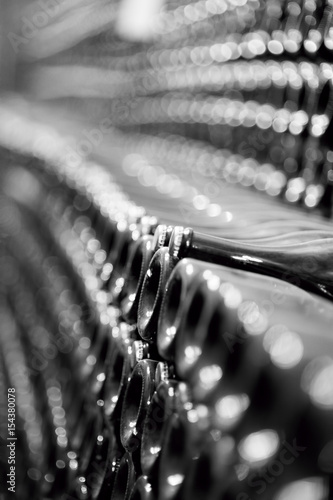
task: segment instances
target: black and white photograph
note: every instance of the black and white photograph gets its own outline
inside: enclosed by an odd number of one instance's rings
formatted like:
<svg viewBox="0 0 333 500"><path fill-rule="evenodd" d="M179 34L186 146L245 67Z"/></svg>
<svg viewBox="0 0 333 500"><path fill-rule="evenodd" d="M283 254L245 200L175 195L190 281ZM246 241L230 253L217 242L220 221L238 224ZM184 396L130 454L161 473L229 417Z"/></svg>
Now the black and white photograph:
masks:
<svg viewBox="0 0 333 500"><path fill-rule="evenodd" d="M333 500L333 0L0 0L0 500Z"/></svg>

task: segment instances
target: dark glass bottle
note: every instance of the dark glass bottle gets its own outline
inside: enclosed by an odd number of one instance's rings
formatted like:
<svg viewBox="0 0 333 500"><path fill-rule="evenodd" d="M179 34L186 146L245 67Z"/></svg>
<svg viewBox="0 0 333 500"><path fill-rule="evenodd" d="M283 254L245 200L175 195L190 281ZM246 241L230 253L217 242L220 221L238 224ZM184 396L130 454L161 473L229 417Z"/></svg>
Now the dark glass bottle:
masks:
<svg viewBox="0 0 333 500"><path fill-rule="evenodd" d="M197 454L196 458L190 462L183 486L182 496L183 500L190 500L194 496L200 500L208 497L214 500L229 500L237 498L241 500L260 499L289 500L302 493L302 498L329 500L331 488L328 474L316 473L314 467L309 474L299 461L305 448L295 441L284 441L279 446L276 434L271 430L263 429L263 431L249 436L244 448L244 442L240 446L241 451L247 459L255 457L262 460L250 464L237 458L239 451L236 443L230 436L221 434L216 430L206 437L206 441ZM263 453L257 452L260 443L267 448Z"/></svg>
<svg viewBox="0 0 333 500"><path fill-rule="evenodd" d="M175 328L170 336L175 340L174 353L175 364L178 375L190 382L193 389L193 397L201 401L207 400L211 391L219 385L222 389L227 379L235 389L248 393L256 381L259 373L268 362L267 354L276 351L278 344L285 347L285 369L293 350L295 364L305 361L330 350L332 342L330 334L333 309L329 302L290 285L275 279L217 266L211 266L188 258L177 265L172 276L188 273L194 277L186 289L186 300L174 304ZM167 309L161 319L166 328L173 328L163 318L167 313ZM169 337L167 330L158 333ZM168 294L166 294L166 306L168 303ZM313 337L313 331L319 332Z"/></svg>
<svg viewBox="0 0 333 500"><path fill-rule="evenodd" d="M148 347L141 341L135 340L133 328L123 323L120 328L117 328L117 333L121 337L117 337L106 368L106 375L105 382L101 391L100 398L103 403L103 410L106 418L112 422L118 436L120 423L122 407L130 374L136 363L146 355Z"/></svg>
<svg viewBox="0 0 333 500"><path fill-rule="evenodd" d="M297 233L258 240L256 246L254 239L250 243L234 242L209 236L205 237L189 229L175 228L169 246L169 255L165 248L159 249L151 261L144 280L138 310L138 331L144 339L153 339L156 335L159 312L168 280L173 269L179 258L191 256L199 260L207 260L207 267L213 262L253 273L266 274L300 286L330 298L330 288L319 283L318 274L322 277L320 281L330 284L330 277L327 268L327 256L330 252L331 238L312 241L312 232ZM171 342L173 337L173 325L170 324L169 336L163 338L167 343ZM321 236L327 236L326 230L314 234ZM179 298L176 294L170 301L175 304ZM159 336L158 341L158 348L163 350ZM191 240L194 234L198 235L197 239ZM175 293L180 291L175 284ZM166 349L162 355L168 356ZM316 249L318 253L312 253Z"/></svg>
<svg viewBox="0 0 333 500"><path fill-rule="evenodd" d="M119 225L117 237L113 245L107 262L112 264L112 269L107 287L110 292L112 302L116 304L120 304L123 294L127 292L123 291L125 285L127 285L127 274L128 262L133 258L131 257L137 246L137 242L140 237L146 235L146 238L153 233L157 225L156 217L144 217L135 224L126 223L122 220L122 225Z"/></svg>
<svg viewBox="0 0 333 500"><path fill-rule="evenodd" d="M122 406L120 425L120 437L123 447L129 452L133 454L140 449L144 423L148 408L151 403L151 399L155 390L155 374L157 362L148 359L144 359L136 364L129 378Z"/></svg>
<svg viewBox="0 0 333 500"><path fill-rule="evenodd" d="M165 430L172 415L182 409L183 405L190 401L188 388L185 383L174 380L167 379L159 383L153 396L148 410L143 429L141 448L141 469L143 474L147 475L156 493L157 489L157 484L158 460L164 444Z"/></svg>
<svg viewBox="0 0 333 500"><path fill-rule="evenodd" d="M130 453L125 453L120 461L118 469L116 473L112 490L111 497L109 497L113 500L128 500L136 480L136 471L133 463L132 458Z"/></svg>
<svg viewBox="0 0 333 500"><path fill-rule="evenodd" d="M107 456L104 471L103 482L100 489L98 496L97 495L98 500L104 500L105 498L109 498L114 486L115 479L118 471L121 459L123 455L123 450L117 443L117 439L115 435L114 430L110 425L111 439L110 449Z"/></svg>
<svg viewBox="0 0 333 500"><path fill-rule="evenodd" d="M168 244L173 228L172 226L158 225L154 233L153 237L147 235L138 240L128 261L124 279L125 283L122 295L121 309L125 319L131 323L137 321L137 312L144 279L151 260L156 251Z"/></svg>
<svg viewBox="0 0 333 500"><path fill-rule="evenodd" d="M154 252L153 243L153 236L147 235L142 237L135 243L129 256L125 270L123 274L124 284L122 289L120 298L121 302L121 307L124 317L128 322L135 323L136 321L137 311L139 299L145 274Z"/></svg>
<svg viewBox="0 0 333 500"><path fill-rule="evenodd" d="M222 280L238 287L243 299L255 300L264 307L270 317L270 321L279 321L279 314L282 308L289 321L293 321L294 326L306 331L310 329L309 322L299 323L304 319L303 308L306 302L306 317L311 323L311 318L318 316L316 320L322 324L322 328L327 329L330 319L330 305L291 285L273 278L265 277L242 271L186 258L181 260L173 270L166 286L159 317L157 336L157 344L159 352L165 359L173 360L175 353L174 341L184 316L189 291L199 273L202 279L206 274L207 278L215 276ZM318 307L326 309L326 313L317 314ZM275 238L272 238L270 245L275 243Z"/></svg>
<svg viewBox="0 0 333 500"><path fill-rule="evenodd" d="M140 336L145 340L150 340L155 339L157 331L157 327L160 308L166 284L168 279L175 264L175 260L170 255L167 247L162 247L154 255L150 263L144 279L138 309L138 318L137 325Z"/></svg>
<svg viewBox="0 0 333 500"><path fill-rule="evenodd" d="M229 241L193 232L190 228L185 229L180 227L176 227L170 240L169 249L170 257L176 260L185 257L189 257L235 268L245 269L256 273L269 275L287 281L296 283L300 287L332 299L332 281L327 263L332 250L332 239L319 240L307 245L293 245L275 250L267 249L252 245L239 244Z"/></svg>
<svg viewBox="0 0 333 500"><path fill-rule="evenodd" d="M162 450L159 456L157 478L158 478L157 491L158 498L162 500L177 500L182 498L182 488L184 480L189 470L192 458L193 460L205 441L206 432L209 432L210 418L208 408L203 405L196 407L189 403L181 407L168 419L164 435Z"/></svg>
<svg viewBox="0 0 333 500"><path fill-rule="evenodd" d="M146 476L142 475L141 474L137 480L134 485L132 491L131 490L130 500L155 500L156 497L154 496L151 484L149 482Z"/></svg>
<svg viewBox="0 0 333 500"><path fill-rule="evenodd" d="M78 479L87 486L88 492L92 499L98 498L107 473L109 473L108 468L109 466L108 461L108 457L114 452L111 433L109 428L105 427L97 436L89 463L83 477Z"/></svg>

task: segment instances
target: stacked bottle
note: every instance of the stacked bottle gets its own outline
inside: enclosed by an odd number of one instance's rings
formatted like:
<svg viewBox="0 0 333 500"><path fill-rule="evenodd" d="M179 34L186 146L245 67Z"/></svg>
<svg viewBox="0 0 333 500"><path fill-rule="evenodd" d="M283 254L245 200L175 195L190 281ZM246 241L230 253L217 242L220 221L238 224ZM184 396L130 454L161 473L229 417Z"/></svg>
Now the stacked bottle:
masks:
<svg viewBox="0 0 333 500"><path fill-rule="evenodd" d="M28 112L19 116L6 108L8 122L18 124L14 134L1 129L1 268L2 324L0 371L1 400L6 400L6 385L17 398L18 473L16 494L21 498L44 498L181 500L207 498L229 500L288 500L292 498L327 500L332 498L332 459L333 357L331 333L333 314L330 260L333 248L332 215L332 10L331 1L208 1L168 3L158 20L153 41L138 43L123 41L114 31L95 33L66 51L53 47L46 58L42 43L35 54L36 41L29 47L38 65L27 65L48 103L45 110L59 117L57 108L79 111L92 130L83 130L91 153L85 154L80 120L76 120L77 148L84 152L78 160L62 154L66 139L51 150L35 147L40 137L33 137L32 120ZM37 131L41 136L49 128L41 122ZM48 25L38 36L50 34ZM102 12L114 15L115 6ZM95 68L96 78L86 78Z"/></svg>
<svg viewBox="0 0 333 500"><path fill-rule="evenodd" d="M36 497L50 493L55 498L67 493L76 498L194 498L209 494L213 498L255 498L265 492L267 498L288 498L296 488L316 498L330 498L331 385L330 328L333 312L329 291L329 275L318 252L313 263L308 245L317 245L324 255L330 249L329 225L308 227L301 218L296 232L264 237L259 233L252 239L245 239L239 227L227 228L239 232L238 241L205 236L191 230L161 224L128 200L104 169L91 163L77 170L32 159L24 162L18 155L3 175L6 203L15 217L7 227L6 251L12 258L4 293L16 322L20 346L29 370L38 361L37 374L31 374L33 387L43 396L33 403L43 423L39 435L47 441L38 449L28 476ZM293 252L305 245L304 276L296 270ZM129 257L121 263L116 253L123 248L123 232L129 234ZM299 277L298 287L290 283L290 277ZM123 198L122 213L114 211ZM20 181L22 175L25 181L23 193ZM270 273L270 264L278 270Z"/></svg>

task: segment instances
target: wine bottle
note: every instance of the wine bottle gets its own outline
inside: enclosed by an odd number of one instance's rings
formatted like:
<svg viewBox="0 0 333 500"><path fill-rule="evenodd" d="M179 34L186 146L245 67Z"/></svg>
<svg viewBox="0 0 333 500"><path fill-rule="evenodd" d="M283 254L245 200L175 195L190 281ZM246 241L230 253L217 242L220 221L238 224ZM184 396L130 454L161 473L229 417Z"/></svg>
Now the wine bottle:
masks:
<svg viewBox="0 0 333 500"><path fill-rule="evenodd" d="M130 376L127 386L126 391L122 405L122 409L120 427L120 437L123 447L129 452L133 453L139 450L142 437L144 421L149 407L151 403L151 399L155 390L155 373L157 362L149 359L144 359L136 364Z"/></svg>
<svg viewBox="0 0 333 500"><path fill-rule="evenodd" d="M138 303L140 295L145 274L154 252L153 241L153 236L147 235L140 238L133 247L128 259L125 271L123 275L124 283L120 298L121 302L121 308L125 319L129 322L135 322L136 320Z"/></svg>
<svg viewBox="0 0 333 500"><path fill-rule="evenodd" d="M190 401L189 390L185 383L170 379L166 379L158 384L147 413L143 429L141 448L141 467L143 474L147 475L152 485L154 485L155 491L157 487L156 483L157 479L158 461L163 445L165 430L168 422L172 415Z"/></svg>
<svg viewBox="0 0 333 500"><path fill-rule="evenodd" d="M146 476L142 475L140 476L139 476L133 487L132 492L131 490L130 500L155 500L155 497L152 490L152 487L148 480Z"/></svg>
<svg viewBox="0 0 333 500"><path fill-rule="evenodd" d="M112 457L116 457L116 447L115 438L113 435L113 431L111 427L105 426L101 433L97 435L93 451L87 468L83 477L81 476L80 480L85 483L88 489L88 494L94 499L99 498L103 483L110 479L113 474L112 465Z"/></svg>
<svg viewBox="0 0 333 500"><path fill-rule="evenodd" d="M224 280L229 281L234 285L239 286L243 297L253 298L258 297L259 303L265 303L270 310L275 309L275 303L283 293L288 294L295 308L294 312L299 311L295 326L304 317L300 307L307 301L315 318L316 312L317 307L325 307L327 312L324 318L318 317L318 321L323 320L322 328L327 329L326 322L330 315L329 306L324 301L318 300L297 288L272 278L261 277L254 274L201 262L190 259L184 259L178 263L167 283L159 319L157 338L157 343L160 354L169 359L173 359L174 351L173 342L183 316L183 305L195 276L200 272L204 275L205 271L208 276L212 273ZM273 245L277 240L281 245L293 242L292 235L284 237L278 237L264 240L266 245ZM302 238L302 233L295 233L295 242ZM275 293L271 287L275 287L282 292ZM301 327L308 331L307 324ZM304 235L308 235L305 230ZM282 303L286 303L284 298Z"/></svg>
<svg viewBox="0 0 333 500"><path fill-rule="evenodd" d="M247 269L252 272L267 274L296 284L330 298L330 289L314 282L314 274L319 270L322 277L320 281L330 284L330 279L326 272L325 254L330 251L330 242L332 238L311 242L311 249L306 244L290 245L284 245L284 240L282 236L275 242L282 246L270 250L269 246L274 245L274 241L263 242L268 246L259 247L260 238L255 246L216 238L207 236L207 241L213 243L206 252L200 253L204 246L200 246L200 252L196 247L192 249L189 245L191 231L176 228L170 241L169 248L173 254L168 255L164 249L158 250L151 262L143 284L138 311L138 329L141 336L145 339L155 338L159 311L164 292L165 285L179 256L193 256L197 259L205 258L209 262L214 262L220 264L227 264L234 268ZM222 257L223 251L217 256L218 251L212 246L221 244L221 250L223 241L231 254L226 258ZM177 231L179 231L179 239L176 243ZM311 250L316 250L316 255ZM312 268L317 271L311 272ZM298 256L302 255L302 259Z"/></svg>
<svg viewBox="0 0 333 500"><path fill-rule="evenodd" d="M221 434L216 430L206 437L206 441L197 454L196 459L191 461L183 484L182 497L186 500L195 497L199 500L207 498L228 500L232 498L238 498L242 500L265 498L277 500L290 499L302 491L302 498L314 498L327 500L330 496L329 477L325 474L316 474L314 468L309 474L299 461L305 448L297 441L285 441L279 446L277 435L271 430L263 429L263 431L250 435L245 442L241 444L240 449L246 460L237 462L237 446L235 442L230 436ZM266 444L265 451L258 453L258 443ZM247 460L256 456L256 461L249 466Z"/></svg>
<svg viewBox="0 0 333 500"><path fill-rule="evenodd" d="M136 247L136 243L141 235L149 235L154 232L157 224L157 221L155 217L142 217L135 225L130 223L119 225L118 230L118 235L117 239L114 243L107 262L112 264L112 273L107 286L111 294L112 300L116 305L121 301L121 297L126 280L124 274L126 266L134 247Z"/></svg>
<svg viewBox="0 0 333 500"><path fill-rule="evenodd" d="M175 338L178 333L183 314L183 304L188 296L188 292L193 282L194 278L199 272L198 266L194 266L188 259L182 259L175 267L167 281L158 319L157 334L156 341L159 354L165 359L173 362L175 354Z"/></svg>
<svg viewBox="0 0 333 500"><path fill-rule="evenodd" d="M137 326L140 336L145 340L151 340L156 338L157 328L159 312L166 284L175 263L174 259L170 255L167 247L163 247L156 252L151 261L145 276L140 297L138 309L138 319Z"/></svg>
<svg viewBox="0 0 333 500"><path fill-rule="evenodd" d="M132 490L136 479L136 473L134 465L131 456L131 454L126 452L123 456L119 464L119 467L116 473L113 486L111 495L111 499L116 500L128 500L130 496Z"/></svg>
<svg viewBox="0 0 333 500"><path fill-rule="evenodd" d="M116 476L117 475L121 459L123 455L123 450L118 444L117 436L116 438L115 433L114 427L110 426L110 434L111 440L110 449L107 455L105 465L103 480L100 490L97 497L99 500L103 500L109 496L113 489ZM104 466L103 462L101 466Z"/></svg>
<svg viewBox="0 0 333 500"><path fill-rule="evenodd" d="M155 249L148 243L138 243L129 260L125 274L124 280L126 284L122 294L127 296L122 301L123 314L128 321L132 315L131 321L135 321L137 312L137 304L142 287L144 276L153 253L155 253ZM307 242L318 239L329 238L333 233L325 230L306 230L299 232L272 237L264 238L265 231L262 226L258 227L258 238L253 240L246 240L239 231L238 237L246 243L253 244L257 243L263 246L286 246L292 244ZM154 238L156 242L160 239L159 247L163 246L166 241L164 237L163 231L167 231L167 226L158 226L155 232ZM251 235L255 234L255 228L251 227ZM143 261L141 253L144 250L144 256ZM172 230L170 225L167 232ZM149 245L149 254L146 246ZM133 311L131 313L126 311Z"/></svg>
<svg viewBox="0 0 333 500"><path fill-rule="evenodd" d="M228 499L221 494L221 490L226 489L228 484L235 475L232 470L232 466L235 462L236 456L234 441L227 434L224 438L217 429L212 429L211 432L207 432L205 438L194 459L190 460L188 466L184 480L182 490L182 499L189 500L194 497L199 500L203 500L208 497L213 500L219 498ZM252 497L239 496L239 499L245 500Z"/></svg>
<svg viewBox="0 0 333 500"><path fill-rule="evenodd" d="M227 265L234 268L247 268L253 272L261 274L266 274L287 281L295 281L299 286L328 298L332 298L332 283L327 266L327 259L331 251L332 239L315 241L308 245L293 245L275 250L267 250L258 246L232 243L215 237L207 236L194 232L190 228L186 229L176 227L170 240L169 247L170 257L176 260L185 257L191 257L210 262Z"/></svg>
<svg viewBox="0 0 333 500"><path fill-rule="evenodd" d="M138 240L128 260L124 278L125 285L121 295L121 307L123 315L127 322L136 322L138 305L144 278L152 257L158 249L168 244L172 231L172 226L158 225L154 233L153 237L147 235Z"/></svg>
<svg viewBox="0 0 333 500"><path fill-rule="evenodd" d="M107 418L112 421L117 431L119 430L121 411L123 401L129 376L136 363L146 355L147 347L143 342L134 340L135 330L122 322L113 332L113 337L118 340L114 345L111 355L106 368L106 379L100 396L103 403L104 414Z"/></svg>
<svg viewBox="0 0 333 500"><path fill-rule="evenodd" d="M195 406L188 404L181 408L168 419L164 435L162 447L158 463L158 473L157 471L158 482L156 496L162 500L174 500L182 498L182 486L185 478L189 470L191 460L196 457L206 438L206 434L209 430L210 422L210 414L207 407L203 405L199 406Z"/></svg>
<svg viewBox="0 0 333 500"><path fill-rule="evenodd" d="M193 397L201 401L208 399L210 391L227 379L230 368L230 381L235 388L239 382L242 387L242 391L248 394L263 364L267 364L267 351L271 352L277 342L284 343L286 362L289 346L293 346L294 354L301 357L294 360L297 364L331 349L330 325L333 311L330 302L309 294L295 287L271 278L221 267L209 267L202 263L186 260L177 265L171 277L191 272L192 281L185 289L186 299L181 303L181 292L175 295L174 308L176 320L171 339L175 341L174 356L177 373L182 377L190 381L193 388ZM169 310L165 310L160 323L168 325L164 318ZM237 372L236 366L246 369L247 373ZM251 368L246 367L253 355L253 364ZM172 299L167 291L165 303ZM317 337L313 337L313 330L318 331ZM249 384L246 390L244 384ZM178 265L181 269L177 273Z"/></svg>

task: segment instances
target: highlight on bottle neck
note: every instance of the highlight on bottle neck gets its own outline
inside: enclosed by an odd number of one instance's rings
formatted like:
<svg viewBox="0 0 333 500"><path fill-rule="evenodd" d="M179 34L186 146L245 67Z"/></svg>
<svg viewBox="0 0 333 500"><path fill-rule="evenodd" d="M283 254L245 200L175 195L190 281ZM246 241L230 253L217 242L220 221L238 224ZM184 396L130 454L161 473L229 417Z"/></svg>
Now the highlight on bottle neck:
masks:
<svg viewBox="0 0 333 500"><path fill-rule="evenodd" d="M192 238L193 230L190 228L185 228L181 226L175 226L172 232L169 243L169 253L173 258L178 259L185 257L187 249L190 247Z"/></svg>

